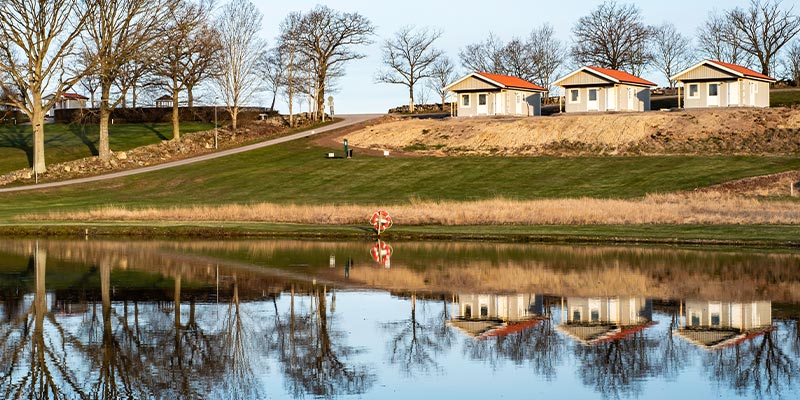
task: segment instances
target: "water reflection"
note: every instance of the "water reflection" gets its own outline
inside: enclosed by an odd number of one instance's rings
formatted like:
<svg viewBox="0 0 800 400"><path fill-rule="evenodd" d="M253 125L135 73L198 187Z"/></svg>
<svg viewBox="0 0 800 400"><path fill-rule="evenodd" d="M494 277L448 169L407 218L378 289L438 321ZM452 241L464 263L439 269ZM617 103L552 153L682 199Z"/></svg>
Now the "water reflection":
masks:
<svg viewBox="0 0 800 400"><path fill-rule="evenodd" d="M696 260L716 260L704 279L712 290L673 300L616 291L616 285L601 286L615 275L620 282L659 276L656 292L680 292L695 285L682 281L688 272L682 264L672 268L659 257L650 271L640 262L658 256L677 258L666 250L608 250L579 248L567 258L586 262L559 268L564 248L539 249L527 247L459 249L475 258L447 265L437 250L429 254L426 245L408 247L410 254L427 255L427 268L400 258L408 252L397 253L390 269L369 267L363 245L262 242L211 243L2 241L0 253L0 398L151 398L412 397L441 396L484 397L527 393L533 383L543 395L575 397L646 397L656 387L677 392L690 389L700 397L793 398L800 365L799 302L791 301L798 294L782 291L754 296L752 291L718 297L718 285L761 284L781 275L783 288L793 288L798 279L788 266L797 259L794 255L677 253L692 266ZM554 290L524 291L517 287L548 278L526 276L546 269ZM497 271L512 272L513 290L495 291ZM507 378L514 383L487 388L446 383L493 380L500 382ZM560 295L565 281L584 277L582 289ZM596 259L619 258L604 270L596 265ZM764 261L775 270L742 268ZM392 294L368 289L383 287L392 281ZM475 288L479 290L449 291L443 282L454 288ZM473 278L486 275L487 288ZM730 271L742 272L732 283ZM722 261L736 260L733 268Z"/></svg>

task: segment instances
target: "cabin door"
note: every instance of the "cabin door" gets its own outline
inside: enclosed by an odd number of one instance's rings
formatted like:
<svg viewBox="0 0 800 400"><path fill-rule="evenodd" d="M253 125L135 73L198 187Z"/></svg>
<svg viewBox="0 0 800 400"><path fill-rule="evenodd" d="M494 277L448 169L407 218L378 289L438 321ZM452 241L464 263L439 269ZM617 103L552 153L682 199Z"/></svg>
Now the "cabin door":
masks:
<svg viewBox="0 0 800 400"><path fill-rule="evenodd" d="M606 92L606 110L607 110L611 111L616 110L617 106L616 101L616 94L617 88L615 87L611 87L613 88L609 88Z"/></svg>
<svg viewBox="0 0 800 400"><path fill-rule="evenodd" d="M757 87L757 83L753 82L752 81L749 85L750 105L752 106L756 106L757 96L757 92L758 88Z"/></svg>
<svg viewBox="0 0 800 400"><path fill-rule="evenodd" d="M504 106L504 99L505 93L501 92L499 93L495 93L494 110L494 114L497 115L502 115L506 114Z"/></svg>
<svg viewBox="0 0 800 400"><path fill-rule="evenodd" d="M480 93L476 96L478 97L477 110L477 114L480 115L488 115L488 94L486 93Z"/></svg>
<svg viewBox="0 0 800 400"><path fill-rule="evenodd" d="M739 82L730 82L728 85L728 106L739 106Z"/></svg>
<svg viewBox="0 0 800 400"><path fill-rule="evenodd" d="M628 88L627 91L627 110L629 111L633 111L635 110L635 106L636 94L634 89L632 88Z"/></svg>
<svg viewBox="0 0 800 400"><path fill-rule="evenodd" d="M720 102L719 101L719 84L715 83L709 83L708 86L707 102L707 106L719 106Z"/></svg>
<svg viewBox="0 0 800 400"><path fill-rule="evenodd" d="M598 91L597 87L588 89L587 104L587 111L599 111L599 106Z"/></svg>
<svg viewBox="0 0 800 400"><path fill-rule="evenodd" d="M524 112L524 97L523 95L518 93L517 95L516 93L516 114L519 115L523 115L528 114Z"/></svg>

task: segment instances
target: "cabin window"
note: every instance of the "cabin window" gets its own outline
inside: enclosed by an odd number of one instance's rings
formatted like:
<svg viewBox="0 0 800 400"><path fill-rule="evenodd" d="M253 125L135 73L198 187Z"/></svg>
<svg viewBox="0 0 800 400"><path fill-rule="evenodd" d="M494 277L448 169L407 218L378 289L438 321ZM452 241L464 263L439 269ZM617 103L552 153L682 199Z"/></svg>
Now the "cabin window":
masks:
<svg viewBox="0 0 800 400"><path fill-rule="evenodd" d="M470 105L470 95L468 94L464 94L460 97L462 98L462 102L461 103L463 107L469 107Z"/></svg>
<svg viewBox="0 0 800 400"><path fill-rule="evenodd" d="M572 310L572 320L575 321L581 321L582 318L580 309L577 308Z"/></svg>
<svg viewBox="0 0 800 400"><path fill-rule="evenodd" d="M695 98L699 97L699 85L697 84L690 84L688 87L688 97L691 98Z"/></svg>
<svg viewBox="0 0 800 400"><path fill-rule="evenodd" d="M711 321L710 321L712 326L720 326L721 319L719 313L712 313L711 316Z"/></svg>
<svg viewBox="0 0 800 400"><path fill-rule="evenodd" d="M589 101L597 101L597 89L590 89L588 92Z"/></svg>
<svg viewBox="0 0 800 400"><path fill-rule="evenodd" d="M578 103L579 101L579 95L580 91L577 89L574 89L570 90L570 103Z"/></svg>
<svg viewBox="0 0 800 400"><path fill-rule="evenodd" d="M487 105L487 94L479 94L478 97L478 105L481 106Z"/></svg>
<svg viewBox="0 0 800 400"><path fill-rule="evenodd" d="M709 84L708 88L709 92L708 95L711 96L718 96L718 91L719 85L717 84Z"/></svg>
<svg viewBox="0 0 800 400"><path fill-rule="evenodd" d="M480 316L483 317L487 317L488 315L488 307L485 305L481 305L480 308Z"/></svg>
<svg viewBox="0 0 800 400"><path fill-rule="evenodd" d="M690 321L691 319L690 325L693 326L699 326L700 324L700 315L696 313L692 313L691 316Z"/></svg>
<svg viewBox="0 0 800 400"><path fill-rule="evenodd" d="M470 318L472 315L471 309L471 305L465 305L464 309L464 313L463 317L466 318Z"/></svg>
<svg viewBox="0 0 800 400"><path fill-rule="evenodd" d="M592 309L590 313L591 313L591 321L594 322L598 322L599 320L599 310L595 309Z"/></svg>

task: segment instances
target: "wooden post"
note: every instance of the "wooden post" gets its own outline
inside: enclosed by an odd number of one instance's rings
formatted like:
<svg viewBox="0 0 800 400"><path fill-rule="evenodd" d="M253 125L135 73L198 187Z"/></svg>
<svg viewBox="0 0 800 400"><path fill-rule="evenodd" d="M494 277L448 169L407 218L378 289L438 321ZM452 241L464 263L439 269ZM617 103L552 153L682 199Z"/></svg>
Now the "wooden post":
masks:
<svg viewBox="0 0 800 400"><path fill-rule="evenodd" d="M562 102L561 89L563 88L559 87L558 92L558 113L561 113Z"/></svg>
<svg viewBox="0 0 800 400"><path fill-rule="evenodd" d="M683 86L677 86L676 84L677 89L678 103L678 108L681 108L681 87Z"/></svg>

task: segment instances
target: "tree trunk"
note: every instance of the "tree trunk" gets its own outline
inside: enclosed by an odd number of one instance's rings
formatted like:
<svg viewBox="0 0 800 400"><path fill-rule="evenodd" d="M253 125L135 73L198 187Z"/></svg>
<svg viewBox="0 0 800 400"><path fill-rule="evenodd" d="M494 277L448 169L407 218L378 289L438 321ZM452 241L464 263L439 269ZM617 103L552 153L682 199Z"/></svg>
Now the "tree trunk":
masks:
<svg viewBox="0 0 800 400"><path fill-rule="evenodd" d="M187 93L187 105L190 110L193 106L194 102L193 91L193 86L191 85L186 85Z"/></svg>
<svg viewBox="0 0 800 400"><path fill-rule="evenodd" d="M131 95L132 93L132 108L136 108L137 104L137 90L136 83L134 82L131 89L132 90Z"/></svg>
<svg viewBox="0 0 800 400"><path fill-rule="evenodd" d="M109 107L110 87L110 82L101 84L101 98L99 110L99 132L98 155L100 160L106 161L110 158L109 135L109 127L110 111Z"/></svg>
<svg viewBox="0 0 800 400"><path fill-rule="evenodd" d="M325 84L324 80L320 80L316 92L315 105L316 103L316 111L315 120L321 120L321 113L324 113L324 102L325 88Z"/></svg>
<svg viewBox="0 0 800 400"><path fill-rule="evenodd" d="M415 109L414 98L413 87L411 84L409 87L409 107L410 113L414 113Z"/></svg>
<svg viewBox="0 0 800 400"><path fill-rule="evenodd" d="M172 97L173 101L172 112L173 140L176 141L180 139L180 125L179 110L178 103L179 91L177 87L177 83L174 83L172 91Z"/></svg>
<svg viewBox="0 0 800 400"><path fill-rule="evenodd" d="M270 112L274 111L276 100L277 94L277 90L273 92L273 97L270 108Z"/></svg>
<svg viewBox="0 0 800 400"><path fill-rule="evenodd" d="M237 124L239 108L238 106L233 106L235 107L231 107L230 112L231 117L232 131L235 133L237 129Z"/></svg>
<svg viewBox="0 0 800 400"><path fill-rule="evenodd" d="M42 107L42 101L40 96L34 96L31 119L33 135L33 166L35 173L43 173L47 170L45 161L44 144L44 122L45 112Z"/></svg>

